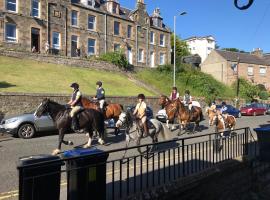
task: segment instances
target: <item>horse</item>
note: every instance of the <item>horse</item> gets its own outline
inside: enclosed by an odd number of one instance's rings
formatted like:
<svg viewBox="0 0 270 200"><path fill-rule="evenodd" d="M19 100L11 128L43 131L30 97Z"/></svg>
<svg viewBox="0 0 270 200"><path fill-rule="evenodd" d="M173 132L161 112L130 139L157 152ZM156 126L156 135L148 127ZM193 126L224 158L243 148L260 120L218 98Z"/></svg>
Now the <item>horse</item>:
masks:
<svg viewBox="0 0 270 200"><path fill-rule="evenodd" d="M137 146L141 146L140 145L140 142L143 137L143 129L138 122L135 117L131 112L132 111L128 111L126 112L122 112L119 117L118 122L117 120L116 125L119 129L121 127L125 127L126 143L126 148L128 148L130 141L133 140L135 141ZM158 137L160 133L165 141L166 140L168 139L167 132L168 132L161 122L155 119L150 119L147 124L150 124L149 135L146 137L150 136L152 139L152 143L154 144L158 142ZM141 147L138 147L138 152L142 154L143 153L140 148ZM125 157L126 151L125 152L123 157Z"/></svg>
<svg viewBox="0 0 270 200"><path fill-rule="evenodd" d="M215 126L215 130L216 132L220 132L222 137L223 137L225 131L228 130L230 131L228 132L230 132L235 129L236 123L236 119L233 115L229 115L225 114L223 117L221 114L216 114L213 119L213 123Z"/></svg>
<svg viewBox="0 0 270 200"><path fill-rule="evenodd" d="M109 104L105 104L105 109L104 116L105 120L110 119L114 119L115 123L118 120L119 116L123 110L123 106L121 104L111 103ZM94 109L100 111L99 103L94 101L92 101L84 97L81 100L83 107L87 109L89 108ZM115 134L116 136L119 132L119 129L116 128L115 130Z"/></svg>
<svg viewBox="0 0 270 200"><path fill-rule="evenodd" d="M181 135L181 130L184 129L186 130L188 124L193 123L195 123L195 125L193 129L193 133L198 126L199 128L199 122L203 120L203 116L201 107L193 106L193 111L191 112L188 110L180 100L179 98L175 100L171 101L167 96L163 95L161 95L159 101L159 105L163 106L165 108L167 116L169 121L173 121L175 117L177 117L179 121L180 126L179 129L178 136Z"/></svg>
<svg viewBox="0 0 270 200"><path fill-rule="evenodd" d="M214 118L217 114L217 112L209 107L207 107L205 111L206 115L207 114L209 118L209 126L212 126L213 124Z"/></svg>
<svg viewBox="0 0 270 200"><path fill-rule="evenodd" d="M72 132L71 128L72 120L69 114L71 109L67 109L65 105L61 105L51 100L46 98L41 103L37 109L34 115L40 118L43 113L47 113L51 116L59 132L58 148L53 151L53 155L59 154L61 151L61 144L63 143L66 145L73 145L73 141L65 141L63 136L67 133ZM104 116L99 112L93 109L85 109L76 114L79 119L79 125L89 137L88 142L83 147L88 149L91 145L93 133L93 130L97 130L100 137L98 141L100 144L104 144L104 136L105 132L104 123Z"/></svg>

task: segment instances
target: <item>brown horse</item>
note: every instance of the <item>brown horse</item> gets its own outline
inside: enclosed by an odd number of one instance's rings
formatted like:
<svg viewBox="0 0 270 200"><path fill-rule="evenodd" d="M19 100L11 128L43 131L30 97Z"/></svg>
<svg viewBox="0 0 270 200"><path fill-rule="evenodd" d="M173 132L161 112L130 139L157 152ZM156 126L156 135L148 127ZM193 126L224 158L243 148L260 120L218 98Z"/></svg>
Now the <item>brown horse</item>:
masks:
<svg viewBox="0 0 270 200"><path fill-rule="evenodd" d="M169 100L169 99L167 96L163 95L161 95L159 101L159 105L160 105L165 108L167 116L168 116L168 121L173 121L175 117L177 117L180 125L178 135L180 135L182 129L186 129L188 124L193 123L195 123L195 125L193 129L193 133L198 126L199 128L199 122L203 119L202 110L200 107L193 106L193 111L191 112L188 110L180 100L181 99L177 99L173 101Z"/></svg>
<svg viewBox="0 0 270 200"><path fill-rule="evenodd" d="M222 137L224 132L224 131L229 130L229 132L230 132L235 129L236 123L236 118L234 116L230 115L226 115L222 116L221 114L216 114L214 118L213 117L213 122L215 126L215 130L216 132L220 132Z"/></svg>
<svg viewBox="0 0 270 200"><path fill-rule="evenodd" d="M115 123L119 118L119 117L123 110L123 106L121 104L111 103L109 104L105 104L105 113L103 113L104 115L105 120L108 119L114 119ZM82 101L81 99L83 107L89 109L89 108L94 109L100 111L99 103L98 102L92 101L84 97L83 96ZM117 135L119 131L119 129L117 128L115 128L115 134Z"/></svg>
<svg viewBox="0 0 270 200"><path fill-rule="evenodd" d="M205 111L209 118L209 126L212 126L213 124L214 118L217 114L217 111L214 109L209 108L211 107L207 107L206 110L207 111Z"/></svg>

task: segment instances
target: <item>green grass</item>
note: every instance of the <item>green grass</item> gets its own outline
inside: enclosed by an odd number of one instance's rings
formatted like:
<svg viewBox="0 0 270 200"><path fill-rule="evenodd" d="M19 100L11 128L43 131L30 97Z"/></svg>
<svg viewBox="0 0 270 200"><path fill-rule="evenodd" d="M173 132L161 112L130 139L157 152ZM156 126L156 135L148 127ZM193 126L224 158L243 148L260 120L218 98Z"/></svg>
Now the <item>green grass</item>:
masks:
<svg viewBox="0 0 270 200"><path fill-rule="evenodd" d="M0 92L12 92L47 93L64 94L71 93L72 89L68 86L73 82L77 82L80 84L80 88L83 94L88 94L92 95L95 94L95 85L96 81L101 80L103 83L106 91L106 95L119 96L134 96L141 92L149 96L153 96L154 93L136 85L133 82L129 81L127 77L119 73L93 70L81 68L69 67L61 65L51 64L28 60L0 56Z"/></svg>

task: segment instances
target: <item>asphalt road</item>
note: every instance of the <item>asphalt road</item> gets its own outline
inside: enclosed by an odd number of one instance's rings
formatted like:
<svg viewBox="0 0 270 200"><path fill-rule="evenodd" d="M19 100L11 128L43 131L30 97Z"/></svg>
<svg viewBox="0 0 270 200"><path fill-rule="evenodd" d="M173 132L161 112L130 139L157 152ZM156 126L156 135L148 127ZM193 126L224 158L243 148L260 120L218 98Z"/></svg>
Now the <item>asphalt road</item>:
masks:
<svg viewBox="0 0 270 200"><path fill-rule="evenodd" d="M10 197L14 194L16 196L18 188L18 173L16 168L18 160L21 157L32 155L43 154L51 154L52 150L56 148L58 139L58 134L46 134L46 135L27 140L18 138L8 137L0 137L0 194L0 200L5 199L17 199L17 197ZM253 133L253 128L270 124L270 116L259 116L253 117L243 117L237 120L237 124L236 128L250 127ZM125 147L125 137L123 133L117 136L111 135L112 130L109 130L107 140L106 139L107 145L105 146L99 146L100 149L108 150L112 149L121 148ZM61 150L68 150L74 147L82 145L87 142L87 137L83 134L69 134L65 136L65 140L71 140L74 142L74 146L67 146L63 145ZM201 124L203 131L196 133L196 135L210 133L214 132L214 128L208 126L208 121L206 118ZM177 131L169 132L170 138L175 138L177 134ZM151 143L151 139L143 139L143 143ZM118 154L120 155L114 154L114 158L109 158L112 159L122 156L122 152ZM94 146L97 146L97 141L93 140ZM188 135L186 134L180 137L192 136L190 134ZM135 145L132 142L131 145Z"/></svg>

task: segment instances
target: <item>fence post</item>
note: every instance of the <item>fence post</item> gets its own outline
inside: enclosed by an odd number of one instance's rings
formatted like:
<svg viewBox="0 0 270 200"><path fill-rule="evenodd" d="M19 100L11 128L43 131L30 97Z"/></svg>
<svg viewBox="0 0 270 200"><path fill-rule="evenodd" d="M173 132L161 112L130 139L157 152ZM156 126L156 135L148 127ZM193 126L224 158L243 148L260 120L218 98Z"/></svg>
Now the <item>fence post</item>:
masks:
<svg viewBox="0 0 270 200"><path fill-rule="evenodd" d="M183 165L182 170L183 170L182 173L183 171L183 176L185 176L185 153L184 149L185 151L184 144L185 146L184 141L184 139L182 139L182 167Z"/></svg>
<svg viewBox="0 0 270 200"><path fill-rule="evenodd" d="M248 137L249 139L248 134L248 129L246 126L245 130L244 135L245 146L244 144L244 155L248 155L249 153L249 148Z"/></svg>

